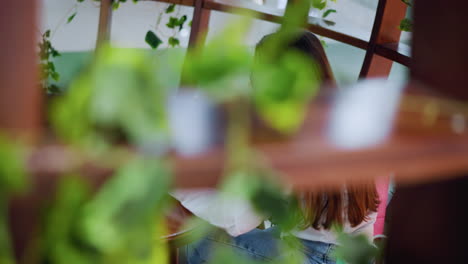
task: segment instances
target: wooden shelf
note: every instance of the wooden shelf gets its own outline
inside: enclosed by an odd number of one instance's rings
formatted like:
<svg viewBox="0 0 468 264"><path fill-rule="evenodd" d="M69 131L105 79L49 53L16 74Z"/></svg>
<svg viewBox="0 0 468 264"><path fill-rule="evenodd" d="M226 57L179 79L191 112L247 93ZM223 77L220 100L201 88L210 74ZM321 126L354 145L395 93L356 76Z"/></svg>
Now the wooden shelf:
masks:
<svg viewBox="0 0 468 264"><path fill-rule="evenodd" d="M271 166L282 174L282 179L300 189L311 189L326 186L338 186L346 180L356 180L396 174L396 180L401 183L426 182L459 175L468 172L468 131L458 134L453 131L452 124L452 113L462 112L466 114L466 110L451 106L446 108L430 125L426 124L425 117L421 110L426 103L437 102L438 98L430 96L420 96L416 102L413 95L406 93L403 100L404 105L400 107L392 132L386 141L379 145L368 149L349 151L338 148L331 143L327 137L328 117L328 111L331 105L326 101L317 101L310 105L308 117L298 134L286 140L279 140L267 142L254 143L254 148L259 151ZM218 148L192 158L176 158L176 185L182 187L198 187L215 186L221 178L223 173L224 154L222 149Z"/></svg>

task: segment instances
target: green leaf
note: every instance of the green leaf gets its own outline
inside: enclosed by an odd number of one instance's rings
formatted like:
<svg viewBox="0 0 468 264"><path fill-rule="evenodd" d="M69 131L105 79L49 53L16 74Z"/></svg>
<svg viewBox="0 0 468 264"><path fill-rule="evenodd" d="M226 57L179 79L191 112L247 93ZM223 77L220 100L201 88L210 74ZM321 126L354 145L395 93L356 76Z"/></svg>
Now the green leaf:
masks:
<svg viewBox="0 0 468 264"><path fill-rule="evenodd" d="M69 16L67 20L67 24L71 22L75 17L77 13L76 11L75 13L74 13L70 16Z"/></svg>
<svg viewBox="0 0 468 264"><path fill-rule="evenodd" d="M53 62L48 62L47 66L45 67L48 69L52 71L55 71L55 66Z"/></svg>
<svg viewBox="0 0 468 264"><path fill-rule="evenodd" d="M49 85L47 88L47 92L50 94L60 94L61 92L60 86L59 88L57 85L53 84Z"/></svg>
<svg viewBox="0 0 468 264"><path fill-rule="evenodd" d="M308 58L303 56L301 53L292 51L284 54L273 61L267 50L259 49L257 53L258 57L254 66L251 77L254 94L254 102L260 117L276 130L285 134L291 134L297 131L300 127L305 117L308 103L311 98L315 95L319 88L320 78L316 65Z"/></svg>
<svg viewBox="0 0 468 264"><path fill-rule="evenodd" d="M322 17L325 18L331 14L331 13L335 13L338 12L334 9L329 9L323 13Z"/></svg>
<svg viewBox="0 0 468 264"><path fill-rule="evenodd" d="M50 37L51 31L49 30L47 30L44 34L45 37L48 38Z"/></svg>
<svg viewBox="0 0 468 264"><path fill-rule="evenodd" d="M77 2L81 2L80 3L85 1L83 0L77 0Z"/></svg>
<svg viewBox="0 0 468 264"><path fill-rule="evenodd" d="M175 6L175 4L171 4L166 8L165 13L168 14L174 12L176 4Z"/></svg>
<svg viewBox="0 0 468 264"><path fill-rule="evenodd" d="M59 73L54 71L54 72L51 73L51 76L53 80L57 81L61 78L60 77Z"/></svg>
<svg viewBox="0 0 468 264"><path fill-rule="evenodd" d="M332 254L335 257L341 260L342 262L350 264L373 263L373 261L378 254L378 250L369 240L365 235L361 235L353 236L349 234L344 233L340 233L338 236L339 245Z"/></svg>
<svg viewBox="0 0 468 264"><path fill-rule="evenodd" d="M168 23L165 25L169 28L174 28L179 25L178 22L179 24L179 19L175 17L172 17L172 15L169 19Z"/></svg>
<svg viewBox="0 0 468 264"><path fill-rule="evenodd" d="M115 1L115 2L112 3L112 8L114 11L118 9L120 6L120 2Z"/></svg>
<svg viewBox="0 0 468 264"><path fill-rule="evenodd" d="M160 38L152 31L148 31L145 37L145 41L152 49L156 49L162 42Z"/></svg>
<svg viewBox="0 0 468 264"><path fill-rule="evenodd" d="M312 7L315 8L320 9L318 10L323 10L327 5L327 4L326 0L312 0Z"/></svg>
<svg viewBox="0 0 468 264"><path fill-rule="evenodd" d="M328 46L325 40L323 39L320 40L320 41L322 45L324 48L328 47Z"/></svg>
<svg viewBox="0 0 468 264"><path fill-rule="evenodd" d="M149 231L155 227L155 222L157 214L163 210L168 197L167 193L169 186L170 179L168 169L161 163L151 159L138 158L123 165L106 183L99 191L95 197L84 209L83 214L84 218L81 225L82 235L83 240L102 252L112 252L119 248L127 246L128 242L140 243L145 242L153 243L154 239ZM140 236L133 236L138 233ZM124 261L120 263L129 263Z"/></svg>
<svg viewBox="0 0 468 264"><path fill-rule="evenodd" d="M0 134L0 199L7 198L4 195L21 190L25 188L27 183L27 177L25 160L24 153L22 146L16 143L12 139Z"/></svg>
<svg viewBox="0 0 468 264"><path fill-rule="evenodd" d="M194 20L191 20L188 24L189 27L193 26L192 25L192 21Z"/></svg>
<svg viewBox="0 0 468 264"><path fill-rule="evenodd" d="M410 19L406 18L404 19L400 22L400 24L399 29L403 31L410 32L411 32L413 27L413 23Z"/></svg>
<svg viewBox="0 0 468 264"><path fill-rule="evenodd" d="M182 30L184 24L187 20L187 16L185 15L183 15L178 21L179 31Z"/></svg>
<svg viewBox="0 0 468 264"><path fill-rule="evenodd" d="M170 37L168 40L169 45L172 47L174 47L180 45L180 43L179 39L178 39L174 37Z"/></svg>
<svg viewBox="0 0 468 264"><path fill-rule="evenodd" d="M51 52L52 57L57 57L62 55L54 48L53 49L52 47Z"/></svg>
<svg viewBox="0 0 468 264"><path fill-rule="evenodd" d="M413 3L412 5L411 0L402 0L402 2L411 7L413 6Z"/></svg>

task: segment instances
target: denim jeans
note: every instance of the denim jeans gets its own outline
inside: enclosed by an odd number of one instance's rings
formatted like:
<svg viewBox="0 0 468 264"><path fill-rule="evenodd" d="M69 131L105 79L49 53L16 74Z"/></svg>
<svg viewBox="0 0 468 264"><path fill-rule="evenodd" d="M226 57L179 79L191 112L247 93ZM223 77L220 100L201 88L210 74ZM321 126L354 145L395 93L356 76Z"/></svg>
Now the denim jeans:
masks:
<svg viewBox="0 0 468 264"><path fill-rule="evenodd" d="M233 250L237 255L259 261L269 262L274 260L278 260L282 263L281 258L285 259L284 263L288 263L287 258L279 252L278 248L281 239L278 231L275 227L264 230L256 229L237 237L229 237L226 235L211 234L196 243L186 246L181 249L181 263L192 264L199 264L209 262L213 248L219 248L224 247ZM335 260L329 255L334 248L334 245L321 242L304 240L299 239L302 245L300 250L304 255L304 264L336 264Z"/></svg>

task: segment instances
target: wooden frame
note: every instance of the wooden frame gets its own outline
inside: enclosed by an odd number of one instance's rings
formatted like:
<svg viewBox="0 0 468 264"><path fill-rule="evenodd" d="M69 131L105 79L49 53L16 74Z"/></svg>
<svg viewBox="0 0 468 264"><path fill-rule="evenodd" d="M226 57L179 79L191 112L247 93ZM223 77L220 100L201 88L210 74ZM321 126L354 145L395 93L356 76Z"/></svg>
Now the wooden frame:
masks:
<svg viewBox="0 0 468 264"><path fill-rule="evenodd" d="M319 25L322 19L316 18L311 18L307 27L311 32L355 47L366 50L366 54L361 71L360 77L365 78L369 73L369 76L380 76L389 74L392 61L397 62L406 66L410 66L410 48L403 44L399 43L400 31L398 27L400 20L403 19L406 12L406 5L399 0L379 0L379 3L370 40L368 41L336 31L330 28ZM177 4L194 7L194 11L192 23L192 30L189 42L189 46L193 45L201 34L206 33L209 21L210 11L229 12L233 10L244 11L248 9L212 0L146 0L149 1L154 1ZM105 35L109 35L110 30L111 16L101 10L98 40L105 39ZM272 14L257 11L253 11L257 18L264 20L277 23L281 23L282 17ZM108 7L106 4L101 7L107 11Z"/></svg>

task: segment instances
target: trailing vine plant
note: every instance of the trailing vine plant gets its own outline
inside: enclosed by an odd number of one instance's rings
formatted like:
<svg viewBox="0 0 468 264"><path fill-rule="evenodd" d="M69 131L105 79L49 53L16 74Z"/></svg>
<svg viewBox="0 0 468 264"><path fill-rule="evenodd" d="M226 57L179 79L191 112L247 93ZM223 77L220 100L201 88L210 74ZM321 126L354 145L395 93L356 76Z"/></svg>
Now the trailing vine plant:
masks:
<svg viewBox="0 0 468 264"><path fill-rule="evenodd" d="M59 87L55 84L51 84L50 80L58 81L60 77L59 73L57 71L54 63L53 58L60 56L60 54L53 46L50 40L51 32L50 30L46 30L42 35L41 33L41 39L38 45L39 47L40 69L41 69L40 74L40 83L43 89L49 94L54 94L60 91Z"/></svg>
<svg viewBox="0 0 468 264"><path fill-rule="evenodd" d="M162 8L157 17L157 21L154 30L148 30L145 36L145 41L152 49L156 49L164 42L159 36L167 37L168 46L173 47L180 46L180 40L178 35L186 25L191 26L191 21L187 22L188 18L187 15L180 15L180 6L173 4L168 4L166 8ZM56 68L54 61L55 58L61 55L59 51L52 44L51 40L53 33L63 24L62 20L58 25L53 32L49 29L40 35L39 47L40 69L40 85L47 94L57 94L61 92L61 88L51 82L60 80L60 75ZM66 14L66 24L70 23L74 20L78 13L78 7L76 3ZM171 32L170 36L166 36L159 28L162 21L163 15L168 15L171 14L165 26L172 31ZM121 3L127 2L127 0L115 0L112 4L113 10L117 10L120 6ZM77 3L81 3L85 0L77 0ZM140 0L132 0L133 3L136 3ZM91 1L100 2L96 0Z"/></svg>
<svg viewBox="0 0 468 264"><path fill-rule="evenodd" d="M401 20L399 27L400 30L407 32L412 32L413 25L413 21L409 18L403 18L405 19ZM400 0L404 3L409 7L412 7L413 5L413 4L412 0Z"/></svg>

